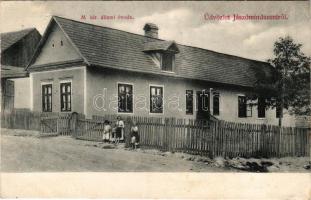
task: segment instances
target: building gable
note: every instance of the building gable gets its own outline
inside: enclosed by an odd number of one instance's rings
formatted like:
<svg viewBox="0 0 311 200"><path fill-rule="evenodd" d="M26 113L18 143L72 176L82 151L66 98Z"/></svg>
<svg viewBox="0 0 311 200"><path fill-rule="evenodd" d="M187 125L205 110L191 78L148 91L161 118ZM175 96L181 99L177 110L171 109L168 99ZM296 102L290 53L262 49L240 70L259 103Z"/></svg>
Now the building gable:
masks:
<svg viewBox="0 0 311 200"><path fill-rule="evenodd" d="M8 49L9 48L23 38L33 31L37 29L34 28L27 28L29 29L25 29L18 31L11 32L1 33L0 38L1 36L1 53Z"/></svg>
<svg viewBox="0 0 311 200"><path fill-rule="evenodd" d="M1 65L15 66L16 67L25 68L28 64L34 53L36 48L39 43L41 36L39 32L34 28L28 28L30 29L26 29L18 31L13 32L1 33Z"/></svg>
<svg viewBox="0 0 311 200"><path fill-rule="evenodd" d="M34 66L50 64L51 63L57 63L69 61L73 61L77 60L82 59L79 53L74 48L72 44L61 29L56 23L52 23L48 33L45 33L45 38L46 37L33 63Z"/></svg>

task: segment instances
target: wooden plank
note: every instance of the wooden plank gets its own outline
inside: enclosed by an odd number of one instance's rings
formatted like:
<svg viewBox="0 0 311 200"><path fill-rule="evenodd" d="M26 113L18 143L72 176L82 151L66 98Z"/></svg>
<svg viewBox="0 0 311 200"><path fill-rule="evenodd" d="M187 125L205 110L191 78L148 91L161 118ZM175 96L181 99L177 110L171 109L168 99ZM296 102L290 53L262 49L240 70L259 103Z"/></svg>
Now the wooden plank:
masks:
<svg viewBox="0 0 311 200"><path fill-rule="evenodd" d="M226 123L224 122L222 122L221 130L220 135L221 133L221 140L220 142L221 146L220 144L221 148L221 156L224 157L225 157L225 146L224 148L225 144L224 146L225 141L224 143L225 139L225 133Z"/></svg>
<svg viewBox="0 0 311 200"><path fill-rule="evenodd" d="M285 128L283 127L281 127L281 154L282 158L284 156L286 156L286 149L285 148L286 144L285 141L286 143L285 137L286 131L285 133Z"/></svg>
<svg viewBox="0 0 311 200"><path fill-rule="evenodd" d="M239 138L238 140L239 134L239 124L235 124L234 129L235 129L234 142L233 140L234 144L234 157L238 157L239 145Z"/></svg>

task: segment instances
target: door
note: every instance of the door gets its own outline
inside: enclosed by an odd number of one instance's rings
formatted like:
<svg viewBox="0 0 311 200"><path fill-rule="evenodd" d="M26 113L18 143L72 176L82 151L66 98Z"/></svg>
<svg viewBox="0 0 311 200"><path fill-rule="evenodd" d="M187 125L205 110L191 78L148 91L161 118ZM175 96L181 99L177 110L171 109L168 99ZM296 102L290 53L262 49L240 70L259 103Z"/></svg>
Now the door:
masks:
<svg viewBox="0 0 311 200"><path fill-rule="evenodd" d="M2 92L1 101L1 111L12 111L14 107L14 93L15 95L14 88L14 81L5 79L2 79L1 82L1 88Z"/></svg>
<svg viewBox="0 0 311 200"><path fill-rule="evenodd" d="M207 120L209 119L210 107L209 93L208 90L204 89L206 90L198 91L196 92L197 106L197 119L203 119Z"/></svg>

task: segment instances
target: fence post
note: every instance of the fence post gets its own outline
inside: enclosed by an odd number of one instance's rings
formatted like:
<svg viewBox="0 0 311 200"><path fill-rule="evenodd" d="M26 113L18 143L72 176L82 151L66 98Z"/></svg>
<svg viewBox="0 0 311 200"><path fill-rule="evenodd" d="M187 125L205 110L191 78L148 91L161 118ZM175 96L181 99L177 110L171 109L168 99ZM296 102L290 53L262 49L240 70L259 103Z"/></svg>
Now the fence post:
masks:
<svg viewBox="0 0 311 200"><path fill-rule="evenodd" d="M43 133L44 132L42 124L42 118L40 114L39 119L40 132Z"/></svg>
<svg viewBox="0 0 311 200"><path fill-rule="evenodd" d="M129 116L128 116L125 121L125 125L126 125L124 129L124 140L125 146L126 148L130 147L130 139L131 141L130 135L131 127L133 123L133 119Z"/></svg>
<svg viewBox="0 0 311 200"><path fill-rule="evenodd" d="M77 112L73 112L71 115L71 120L70 118L72 130L71 132L71 136L75 138L76 138L77 134L77 128L78 118L78 114Z"/></svg>
<svg viewBox="0 0 311 200"><path fill-rule="evenodd" d="M59 125L60 116L58 116L56 120L56 133L59 134L60 134L60 130ZM52 131L53 131L53 130L52 129Z"/></svg>
<svg viewBox="0 0 311 200"><path fill-rule="evenodd" d="M261 143L262 147L261 145L262 155L263 157L267 157L267 143L266 145L267 140L266 138L267 134L267 130L266 130L267 128L265 124L262 124L261 129L262 136L261 139Z"/></svg>
<svg viewBox="0 0 311 200"><path fill-rule="evenodd" d="M169 127L168 129L169 123L169 119L167 118L165 118L164 125L164 147L165 151L169 151Z"/></svg>

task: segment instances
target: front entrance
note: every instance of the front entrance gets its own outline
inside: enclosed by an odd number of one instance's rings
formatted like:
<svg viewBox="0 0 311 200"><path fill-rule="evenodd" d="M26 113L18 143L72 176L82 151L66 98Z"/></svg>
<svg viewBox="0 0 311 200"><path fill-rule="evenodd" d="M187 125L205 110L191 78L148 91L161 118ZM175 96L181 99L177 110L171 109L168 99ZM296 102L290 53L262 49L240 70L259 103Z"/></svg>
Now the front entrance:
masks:
<svg viewBox="0 0 311 200"><path fill-rule="evenodd" d="M5 79L1 79L1 111L12 111L14 107L14 81Z"/></svg>
<svg viewBox="0 0 311 200"><path fill-rule="evenodd" d="M209 120L210 112L210 104L209 95L210 95L207 89L204 90L196 92L197 106L197 119L202 119Z"/></svg>

